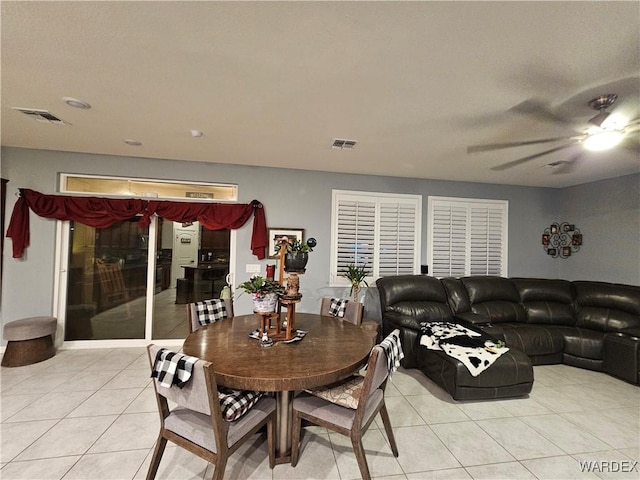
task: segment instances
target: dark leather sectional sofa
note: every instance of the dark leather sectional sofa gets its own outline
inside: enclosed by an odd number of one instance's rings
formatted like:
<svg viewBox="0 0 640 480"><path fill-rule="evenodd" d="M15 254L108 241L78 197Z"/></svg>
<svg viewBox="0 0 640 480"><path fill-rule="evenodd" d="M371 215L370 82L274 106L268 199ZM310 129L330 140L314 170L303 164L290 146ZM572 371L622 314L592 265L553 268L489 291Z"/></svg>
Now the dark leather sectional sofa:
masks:
<svg viewBox="0 0 640 480"><path fill-rule="evenodd" d="M562 363L607 373L636 385L640 384L640 287L603 282L481 276L439 279L422 275L406 275L380 278L377 282L381 303L382 322L384 336L396 328L400 329L405 358L402 365L406 368L418 368L458 400L506 397L528 394L534 381L531 365ZM477 377L471 377L463 365L441 352L426 349L419 344L420 322L449 321L475 326L506 343L510 351Z"/></svg>

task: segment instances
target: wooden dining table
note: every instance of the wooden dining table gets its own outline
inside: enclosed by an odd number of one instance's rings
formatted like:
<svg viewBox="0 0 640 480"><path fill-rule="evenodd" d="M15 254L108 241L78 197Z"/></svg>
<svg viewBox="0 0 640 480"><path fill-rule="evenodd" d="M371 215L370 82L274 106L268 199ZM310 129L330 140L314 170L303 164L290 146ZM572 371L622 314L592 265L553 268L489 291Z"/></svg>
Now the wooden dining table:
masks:
<svg viewBox="0 0 640 480"><path fill-rule="evenodd" d="M218 384L229 388L276 392L277 408L276 447L276 463L290 463L292 414L292 400L296 391L327 385L345 378L357 371L365 364L373 343L371 335L359 327L334 317L305 313L296 313L296 329L308 332L301 340L289 343L275 342L271 347L262 347L259 340L250 337L250 333L260 326L259 316L254 314L239 316L213 323L191 333L184 342L183 351L186 354L212 362Z"/></svg>

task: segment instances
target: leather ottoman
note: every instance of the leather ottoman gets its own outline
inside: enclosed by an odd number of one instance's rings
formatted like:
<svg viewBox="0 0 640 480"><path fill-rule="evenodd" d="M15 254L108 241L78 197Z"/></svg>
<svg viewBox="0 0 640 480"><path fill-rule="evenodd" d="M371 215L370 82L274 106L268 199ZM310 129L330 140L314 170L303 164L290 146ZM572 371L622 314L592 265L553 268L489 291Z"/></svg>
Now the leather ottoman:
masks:
<svg viewBox="0 0 640 480"><path fill-rule="evenodd" d="M498 358L491 366L474 378L463 363L441 351L431 350L420 344L417 348L417 359L420 370L448 393L456 400L474 400L504 398L528 395L532 389L534 377L532 364L527 355L516 349L511 349Z"/></svg>

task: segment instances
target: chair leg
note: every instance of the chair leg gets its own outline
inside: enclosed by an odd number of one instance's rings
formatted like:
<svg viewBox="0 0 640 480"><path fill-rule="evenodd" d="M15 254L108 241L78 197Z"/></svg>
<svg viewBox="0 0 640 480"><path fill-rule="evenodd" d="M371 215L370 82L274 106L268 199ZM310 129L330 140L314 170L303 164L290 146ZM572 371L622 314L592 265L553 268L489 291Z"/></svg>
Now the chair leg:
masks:
<svg viewBox="0 0 640 480"><path fill-rule="evenodd" d="M297 465L299 457L299 452L301 433L301 418L299 414L296 410L293 410L292 425L292 437L291 460L291 466L294 467Z"/></svg>
<svg viewBox="0 0 640 480"><path fill-rule="evenodd" d="M386 434L387 434L393 455L396 457L399 455L388 413L386 408L386 404L383 402L380 412Z"/></svg>
<svg viewBox="0 0 640 480"><path fill-rule="evenodd" d="M356 457L360 472L363 480L370 480L371 478L368 466L366 459L363 445L361 437L355 438L351 437L352 446Z"/></svg>
<svg viewBox="0 0 640 480"><path fill-rule="evenodd" d="M147 480L151 480L155 479L159 465L167 443L167 439L160 434L157 441L155 446L153 455L146 478Z"/></svg>
<svg viewBox="0 0 640 480"><path fill-rule="evenodd" d="M214 471L213 480L223 480L227 462L228 456L226 455L217 455L216 461L214 465Z"/></svg>
<svg viewBox="0 0 640 480"><path fill-rule="evenodd" d="M275 422L275 415L272 415L267 424L267 443L269 458L269 463L270 469L274 469L275 465L275 434L274 430L275 430L274 426Z"/></svg>

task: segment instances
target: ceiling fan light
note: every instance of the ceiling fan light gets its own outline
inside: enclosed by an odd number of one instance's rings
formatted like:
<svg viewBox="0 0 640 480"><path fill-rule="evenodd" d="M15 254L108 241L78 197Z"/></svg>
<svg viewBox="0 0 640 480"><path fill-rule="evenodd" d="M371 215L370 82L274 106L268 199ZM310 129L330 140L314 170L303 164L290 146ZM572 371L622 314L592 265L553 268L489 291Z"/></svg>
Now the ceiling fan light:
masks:
<svg viewBox="0 0 640 480"><path fill-rule="evenodd" d="M624 136L622 132L618 130L605 130L589 135L584 141L584 147L589 150L594 151L601 151L611 149L620 143Z"/></svg>

